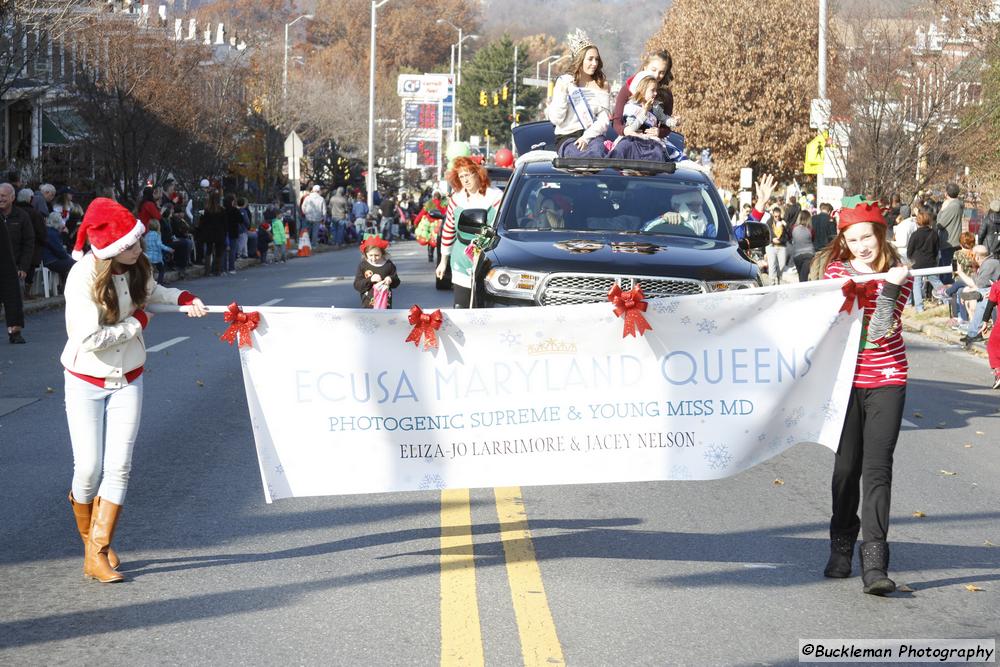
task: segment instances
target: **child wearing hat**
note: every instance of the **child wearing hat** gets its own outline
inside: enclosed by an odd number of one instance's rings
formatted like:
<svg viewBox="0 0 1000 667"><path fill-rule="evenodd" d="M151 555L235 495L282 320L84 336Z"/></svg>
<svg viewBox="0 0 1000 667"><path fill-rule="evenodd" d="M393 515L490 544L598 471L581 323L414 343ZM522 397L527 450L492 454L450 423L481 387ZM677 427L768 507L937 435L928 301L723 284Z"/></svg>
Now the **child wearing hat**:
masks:
<svg viewBox="0 0 1000 667"><path fill-rule="evenodd" d="M361 307L366 308L391 308L391 289L395 289L400 283L394 263L388 259L387 249L390 242L376 236L371 236L363 241L360 248L363 257L357 269L353 287L361 294ZM383 295L378 293L384 289Z"/></svg>
<svg viewBox="0 0 1000 667"><path fill-rule="evenodd" d="M860 550L864 593L883 596L895 591L895 583L888 577L889 551L887 540L891 492L893 455L900 429L905 398L908 367L901 323L902 310L910 294L913 281L908 267L901 262L896 248L887 238L887 224L877 204L859 203L853 208L841 208L837 235L829 244L824 279L853 279L867 274L886 273L886 279L856 284L857 299L863 310L862 338L844 424L832 476L831 552L824 576L843 579L851 575L854 544L860 530L863 540ZM862 509L860 522L858 518L859 502Z"/></svg>
<svg viewBox="0 0 1000 667"><path fill-rule="evenodd" d="M131 212L111 199L97 198L90 204L79 229L73 257L78 260L69 273L64 292L67 341L60 359L65 369L65 404L74 460L72 487L69 497L79 533L85 547L84 574L107 584L125 579L116 569L119 559L110 546L121 511L128 484L133 449L139 428L143 391L143 369L146 357L143 333L152 317L143 308L149 303L190 306L189 317L200 317L208 313L201 301L189 292L163 287L153 279L152 269L140 243L146 228ZM90 243L91 251L83 255L85 241Z"/></svg>
<svg viewBox="0 0 1000 667"><path fill-rule="evenodd" d="M666 114L657 98L657 76L651 71L644 70L637 73L629 83L630 98L623 108L623 135L618 138L612 148L609 157L629 159L679 162L687 159L684 153L666 139L659 136L660 127L674 128L677 123L676 119Z"/></svg>

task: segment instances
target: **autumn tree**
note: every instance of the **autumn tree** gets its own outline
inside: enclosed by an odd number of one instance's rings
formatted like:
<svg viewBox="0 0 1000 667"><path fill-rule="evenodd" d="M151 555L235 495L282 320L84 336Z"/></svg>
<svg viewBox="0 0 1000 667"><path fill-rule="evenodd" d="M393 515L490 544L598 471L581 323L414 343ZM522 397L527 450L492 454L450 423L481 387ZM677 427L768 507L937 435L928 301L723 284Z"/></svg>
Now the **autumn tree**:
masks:
<svg viewBox="0 0 1000 667"><path fill-rule="evenodd" d="M648 41L647 50L667 49L673 57L675 109L689 148L711 148L714 157L716 178L720 184L734 186L742 166L771 171L789 179L802 169L805 145L816 133L808 127L810 100L816 96L818 24L815 3L794 0L752 1L746 0L675 0L666 14L661 29Z"/></svg>
<svg viewBox="0 0 1000 667"><path fill-rule="evenodd" d="M461 110L462 137L484 134L487 128L494 144L510 144L511 133L510 126L514 119L513 96L515 85L517 89L517 105L525 108L521 113L521 123L532 119L532 114L545 95L542 89L520 85L520 79L527 75L528 57L526 49L518 49L516 70L517 74L516 81L514 75L515 69L514 44L508 35L504 37L481 48L470 61L463 64L463 84L458 91L458 99ZM480 104L485 93L486 106ZM505 86L507 90L507 98L503 99Z"/></svg>

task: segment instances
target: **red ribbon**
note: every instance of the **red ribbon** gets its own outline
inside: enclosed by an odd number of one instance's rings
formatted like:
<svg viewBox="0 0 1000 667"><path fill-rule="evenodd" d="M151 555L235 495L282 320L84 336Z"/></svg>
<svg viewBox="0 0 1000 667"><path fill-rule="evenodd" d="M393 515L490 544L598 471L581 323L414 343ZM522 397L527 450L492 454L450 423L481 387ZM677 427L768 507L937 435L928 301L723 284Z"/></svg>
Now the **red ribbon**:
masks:
<svg viewBox="0 0 1000 667"><path fill-rule="evenodd" d="M419 347L421 338L424 338L424 349L427 350L438 347L438 341L436 331L440 329L443 321L443 315L439 309L429 314L422 311L419 306L413 305L409 312L408 321L414 327L404 342L413 342L415 346Z"/></svg>
<svg viewBox="0 0 1000 667"><path fill-rule="evenodd" d="M237 340L238 335L239 347L253 348L251 333L259 327L260 314L256 311L245 313L242 308L235 301L229 305L223 319L231 325L220 337L221 340L227 342L232 346Z"/></svg>
<svg viewBox="0 0 1000 667"><path fill-rule="evenodd" d="M620 286L616 284L609 290L608 299L614 306L615 315L624 319L623 338L627 336L644 335L645 330L653 330L642 313L647 310L649 304L644 301L644 294L638 284L630 292L623 292Z"/></svg>
<svg viewBox="0 0 1000 667"><path fill-rule="evenodd" d="M853 309L855 302L862 311L870 305L874 304L878 291L878 281L872 280L861 283L856 283L849 278L846 283L842 286L842 293L845 299L841 307L839 312L844 312L851 313Z"/></svg>

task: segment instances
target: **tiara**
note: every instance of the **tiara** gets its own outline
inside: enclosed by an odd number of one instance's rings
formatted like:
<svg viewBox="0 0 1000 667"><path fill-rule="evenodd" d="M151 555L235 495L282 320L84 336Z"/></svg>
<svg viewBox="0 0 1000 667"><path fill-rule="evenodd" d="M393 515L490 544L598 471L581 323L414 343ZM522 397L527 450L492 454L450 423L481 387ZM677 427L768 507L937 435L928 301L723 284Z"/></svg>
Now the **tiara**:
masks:
<svg viewBox="0 0 1000 667"><path fill-rule="evenodd" d="M577 28L574 32L567 34L567 44L570 50L572 57L574 58L585 49L596 46L582 29Z"/></svg>

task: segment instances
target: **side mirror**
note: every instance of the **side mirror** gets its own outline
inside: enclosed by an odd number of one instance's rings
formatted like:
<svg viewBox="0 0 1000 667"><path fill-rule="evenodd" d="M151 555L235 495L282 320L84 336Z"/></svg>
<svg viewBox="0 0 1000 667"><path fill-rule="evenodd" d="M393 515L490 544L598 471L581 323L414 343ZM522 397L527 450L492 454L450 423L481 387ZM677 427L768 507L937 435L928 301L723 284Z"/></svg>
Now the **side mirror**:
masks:
<svg viewBox="0 0 1000 667"><path fill-rule="evenodd" d="M768 246L771 240L771 236L770 231L767 225L759 222L744 222L746 232L745 239L748 248L762 248Z"/></svg>
<svg viewBox="0 0 1000 667"><path fill-rule="evenodd" d="M433 219L442 220L446 218L445 214L437 209L435 209L428 213L428 216Z"/></svg>
<svg viewBox="0 0 1000 667"><path fill-rule="evenodd" d="M459 232L468 236L475 236L481 233L487 224L487 211L484 209L465 209L462 213L459 219L457 227Z"/></svg>

